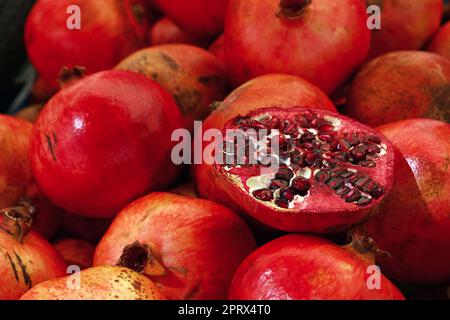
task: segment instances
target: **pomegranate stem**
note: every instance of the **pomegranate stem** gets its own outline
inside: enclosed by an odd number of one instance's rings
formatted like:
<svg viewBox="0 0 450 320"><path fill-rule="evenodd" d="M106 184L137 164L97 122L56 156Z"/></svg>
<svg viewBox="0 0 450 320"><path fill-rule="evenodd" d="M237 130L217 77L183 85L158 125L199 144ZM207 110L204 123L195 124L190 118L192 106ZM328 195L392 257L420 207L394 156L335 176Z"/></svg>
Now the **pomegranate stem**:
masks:
<svg viewBox="0 0 450 320"><path fill-rule="evenodd" d="M277 15L279 17L291 20L296 20L300 18L301 18L307 7L311 4L312 0L280 0L280 9Z"/></svg>
<svg viewBox="0 0 450 320"><path fill-rule="evenodd" d="M163 276L168 274L165 269L159 261L153 256L149 246L145 244L142 244L137 241L132 244L125 247L122 254L119 259L117 263L118 266L122 266L143 274L147 276Z"/></svg>
<svg viewBox="0 0 450 320"><path fill-rule="evenodd" d="M17 206L0 210L0 229L10 235L20 243L22 244L24 238L29 232L31 228L33 219L32 218L32 213L29 206Z"/></svg>

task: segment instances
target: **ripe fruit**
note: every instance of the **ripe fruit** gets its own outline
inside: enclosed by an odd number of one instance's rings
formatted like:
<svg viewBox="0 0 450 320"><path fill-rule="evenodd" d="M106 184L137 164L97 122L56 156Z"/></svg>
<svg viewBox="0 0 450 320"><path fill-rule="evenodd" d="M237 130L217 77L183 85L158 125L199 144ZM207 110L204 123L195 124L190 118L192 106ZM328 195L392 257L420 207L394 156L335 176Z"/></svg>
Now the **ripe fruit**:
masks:
<svg viewBox="0 0 450 320"><path fill-rule="evenodd" d="M436 35L431 43L428 48L428 51L434 52L444 56L445 57L449 59L450 59L450 22L446 23L442 28Z"/></svg>
<svg viewBox="0 0 450 320"><path fill-rule="evenodd" d="M26 120L33 123L36 122L37 119L44 105L42 104L35 104L30 106L29 106L17 112L14 116L21 119Z"/></svg>
<svg viewBox="0 0 450 320"><path fill-rule="evenodd" d="M89 74L111 68L126 56L146 45L146 37L149 27L147 16L148 12L144 0L131 0L127 1L117 0L108 1L74 0L38 0L28 17L25 32L25 41L29 57L40 75L53 86L56 86L56 80L62 67L84 66ZM68 28L76 21L74 13L66 14L68 8L74 5L79 6L80 10L79 14L81 22L80 30Z"/></svg>
<svg viewBox="0 0 450 320"><path fill-rule="evenodd" d="M0 250L2 259L0 259L0 300L7 300L17 299L33 286L41 282L51 279L64 276L66 266L62 258L52 246L44 239L34 231L30 231L32 219L27 210L21 207L11 207L0 211Z"/></svg>
<svg viewBox="0 0 450 320"><path fill-rule="evenodd" d="M229 295L230 299L249 300L404 300L403 295L390 281L380 274L380 289L369 289L371 273L368 272L369 263L353 252L343 249L325 239L311 236L299 235L287 235L270 242L259 248L248 257L244 261L238 269L233 279Z"/></svg>
<svg viewBox="0 0 450 320"><path fill-rule="evenodd" d="M163 17L154 24L150 31L150 41L151 45L159 45L164 44L177 43L196 44L196 41L189 36L173 22L173 21L166 17Z"/></svg>
<svg viewBox="0 0 450 320"><path fill-rule="evenodd" d="M400 51L384 55L370 62L364 66L354 80L349 93L347 106L344 108L344 112L351 117L371 126L376 126L405 119L425 117L450 121L450 99L450 60L433 53L414 51Z"/></svg>
<svg viewBox="0 0 450 320"><path fill-rule="evenodd" d="M154 80L164 87L168 92L172 94L185 117L186 117L190 127L193 127L193 120L203 120L211 111L209 106L212 102L223 99L226 93L228 86L228 82L223 68L219 61L210 53L200 48L189 45L179 44L171 44L167 45L154 46L137 52L123 60L115 69L134 71L140 73Z"/></svg>
<svg viewBox="0 0 450 320"><path fill-rule="evenodd" d="M224 35L221 35L213 42L209 48L209 51L218 58L218 60L222 62L223 63L225 63L225 59L224 42Z"/></svg>
<svg viewBox="0 0 450 320"><path fill-rule="evenodd" d="M246 213L269 226L284 231L292 231L330 233L339 232L366 218L371 208L377 205L389 191L392 183L394 155L391 145L380 133L349 118L330 111L292 106L290 108L270 107L249 112L230 115L229 109L216 110L212 116L205 122L204 128L219 128L223 135L227 154L222 164L217 161L224 153L212 156L204 150L207 157L202 165L195 165L194 176L199 195L226 205ZM234 130L245 134L246 150L250 149L248 145L256 143L250 139L249 129L253 129L257 132L262 129L271 130L266 132L260 131L258 142L259 147L251 157L247 153L242 162L237 162L239 147L230 150L226 149L232 141L225 131ZM264 146L272 148L272 141L278 141L279 151L264 150ZM266 159L270 156L280 161L270 166Z"/></svg>
<svg viewBox="0 0 450 320"><path fill-rule="evenodd" d="M94 265L114 265L123 253L131 257L146 257L147 262L141 264L141 268L156 284L164 296L170 299L225 299L232 276L239 264L256 246L250 230L245 224L233 211L211 201L186 197L168 193L153 193L134 202L121 211L97 247L94 259Z"/></svg>
<svg viewBox="0 0 450 320"><path fill-rule="evenodd" d="M20 300L164 300L164 297L161 295L153 282L142 275L128 268L117 266L102 266L91 268L81 271L79 275L75 275L47 281L35 287L22 296ZM69 277L76 277L80 276L80 288L76 289L67 285L73 281Z"/></svg>
<svg viewBox="0 0 450 320"><path fill-rule="evenodd" d="M220 34L223 30L225 10L228 0L173 0L169 1L165 0L151 0L153 4L157 7L166 15L170 18L184 31L194 38L201 40L208 40Z"/></svg>
<svg viewBox="0 0 450 320"><path fill-rule="evenodd" d="M65 238L57 241L54 245L56 249L61 255L64 259L68 265L74 265L78 266L82 269L84 269L92 267L94 251L95 251L95 247L88 242L82 240L76 239Z"/></svg>
<svg viewBox="0 0 450 320"><path fill-rule="evenodd" d="M108 228L112 221L112 219L91 218L69 213L65 211L62 216L62 220L61 229L62 234L67 237L71 237L83 240L93 244L97 244Z"/></svg>
<svg viewBox="0 0 450 320"><path fill-rule="evenodd" d="M183 126L183 119L173 99L156 83L136 73L125 71L105 71L82 79L62 90L49 101L37 121L33 135L30 156L35 177L44 194L54 203L65 210L90 217L105 218L114 216L129 202L151 190L166 188L173 181L179 170L171 161L170 154L173 144L170 140L172 131Z"/></svg>
<svg viewBox="0 0 450 320"><path fill-rule="evenodd" d="M418 50L422 48L438 29L441 22L443 11L442 0L366 0L368 5L378 5L381 9L381 29L376 29L372 30L371 39L371 49L369 55L369 60L388 52L402 50Z"/></svg>
<svg viewBox="0 0 450 320"><path fill-rule="evenodd" d="M392 142L397 153L393 188L372 219L365 224L362 231L372 238L379 249L389 253L390 257L380 256L376 259L386 274L400 281L420 283L425 283L445 281L450 279L450 253L449 249L450 237L450 170L449 166L450 148L450 125L439 121L427 119L412 119L381 126L380 130Z"/></svg>
<svg viewBox="0 0 450 320"><path fill-rule="evenodd" d="M4 115L0 115L0 210L14 205L24 193L26 189L32 182L32 174L28 157L28 152L32 128L32 124L24 120Z"/></svg>
<svg viewBox="0 0 450 320"><path fill-rule="evenodd" d="M366 10L362 0L344 0L340 1L316 0L230 0L227 8L225 28L225 54L228 68L235 84L240 84L256 76L274 72L294 74L302 77L316 85L328 94L333 93L367 57L370 43L370 32L366 25Z"/></svg>

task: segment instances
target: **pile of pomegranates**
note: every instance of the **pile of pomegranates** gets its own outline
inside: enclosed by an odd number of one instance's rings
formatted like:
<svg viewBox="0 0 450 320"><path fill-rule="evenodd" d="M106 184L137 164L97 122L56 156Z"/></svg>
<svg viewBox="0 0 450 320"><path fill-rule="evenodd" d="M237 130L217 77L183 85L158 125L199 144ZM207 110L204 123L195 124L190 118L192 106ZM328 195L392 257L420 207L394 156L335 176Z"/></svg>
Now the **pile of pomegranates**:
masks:
<svg viewBox="0 0 450 320"><path fill-rule="evenodd" d="M22 29L29 60L35 70L8 114L0 114L0 300L381 300L450 299L450 26L441 0L36 0Z"/></svg>

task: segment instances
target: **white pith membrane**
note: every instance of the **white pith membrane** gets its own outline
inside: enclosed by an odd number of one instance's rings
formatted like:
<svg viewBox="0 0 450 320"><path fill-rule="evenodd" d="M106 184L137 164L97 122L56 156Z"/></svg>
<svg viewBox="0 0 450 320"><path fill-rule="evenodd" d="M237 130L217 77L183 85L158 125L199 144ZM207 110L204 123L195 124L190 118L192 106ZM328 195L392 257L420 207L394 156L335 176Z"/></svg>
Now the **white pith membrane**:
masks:
<svg viewBox="0 0 450 320"><path fill-rule="evenodd" d="M237 117L226 124L225 129L241 129L246 138L246 152L243 164L225 164L221 166L228 178L262 203L283 209L300 209L304 208L321 210L340 209L344 207L363 207L373 203L385 193L386 183L385 167L379 165L387 155L387 147L376 132L353 121L334 117L331 112L316 111L304 108L280 109L267 108L246 116ZM279 168L269 168L262 160L261 151L271 154L261 146L270 147L270 138L278 135L280 153L271 156L279 160ZM245 133L250 129L258 130L263 128L268 129L267 135L256 141ZM248 144L253 144L257 164L249 164ZM234 153L224 153L236 159L237 150L235 147ZM225 134L225 144L231 141ZM336 197L342 200L340 205L336 203ZM314 192L320 192L320 196L314 197ZM275 112L277 117L271 116Z"/></svg>

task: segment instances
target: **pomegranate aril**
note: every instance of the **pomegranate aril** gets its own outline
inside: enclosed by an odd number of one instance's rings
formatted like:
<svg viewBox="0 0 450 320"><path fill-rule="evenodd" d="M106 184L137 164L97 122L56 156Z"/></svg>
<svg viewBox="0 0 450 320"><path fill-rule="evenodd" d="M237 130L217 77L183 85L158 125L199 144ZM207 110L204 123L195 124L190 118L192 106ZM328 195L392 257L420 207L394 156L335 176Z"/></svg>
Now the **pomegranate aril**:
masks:
<svg viewBox="0 0 450 320"><path fill-rule="evenodd" d="M302 134L301 139L301 141L306 142L311 142L315 140L315 135L311 133L307 132L307 133Z"/></svg>
<svg viewBox="0 0 450 320"><path fill-rule="evenodd" d="M269 189L260 189L252 192L252 194L256 199L264 201L269 201L273 200L273 191Z"/></svg>
<svg viewBox="0 0 450 320"><path fill-rule="evenodd" d="M347 140L343 139L341 139L340 141L339 139L338 149L341 151L348 151L350 149L351 145Z"/></svg>
<svg viewBox="0 0 450 320"><path fill-rule="evenodd" d="M334 131L334 127L331 125L325 124L327 125L323 125L319 128L319 132L322 133L332 133Z"/></svg>
<svg viewBox="0 0 450 320"><path fill-rule="evenodd" d="M363 196L361 197L357 200L357 204L363 206L368 205L371 201L371 199Z"/></svg>
<svg viewBox="0 0 450 320"><path fill-rule="evenodd" d="M373 144L368 144L367 147L366 152L370 154L376 154L380 153L381 149L377 146L379 145Z"/></svg>
<svg viewBox="0 0 450 320"><path fill-rule="evenodd" d="M342 178L346 178L345 179L352 177L354 174L354 173L349 171L346 171L342 172L338 175Z"/></svg>
<svg viewBox="0 0 450 320"><path fill-rule="evenodd" d="M280 208L288 209L289 207L289 202L287 200L283 199L277 199L275 202L277 206L282 207Z"/></svg>
<svg viewBox="0 0 450 320"><path fill-rule="evenodd" d="M345 197L345 201L348 202L354 202L358 200L361 196L361 192L357 189L352 189Z"/></svg>
<svg viewBox="0 0 450 320"><path fill-rule="evenodd" d="M319 171L315 174L315 178L318 182L322 182L325 183L329 181L331 177L331 173L327 171L325 171L321 170L323 171Z"/></svg>
<svg viewBox="0 0 450 320"><path fill-rule="evenodd" d="M343 183L344 182L340 179L336 177L332 177L327 183L327 184L331 189L336 190L342 187Z"/></svg>
<svg viewBox="0 0 450 320"><path fill-rule="evenodd" d="M375 183L370 193L371 196L377 199L385 193L385 189L381 186L380 185Z"/></svg>
<svg viewBox="0 0 450 320"><path fill-rule="evenodd" d="M294 174L292 170L288 168L280 168L276 174L275 175L275 179L279 179L287 181L289 181L293 178Z"/></svg>
<svg viewBox="0 0 450 320"><path fill-rule="evenodd" d="M331 142L332 138L331 135L323 134L319 134L318 137L321 140L327 142Z"/></svg>
<svg viewBox="0 0 450 320"><path fill-rule="evenodd" d="M364 150L361 148L357 147L353 149L350 152L351 155L355 161L360 161L365 159L366 154Z"/></svg>
<svg viewBox="0 0 450 320"><path fill-rule="evenodd" d="M376 162L371 160L367 160L359 162L359 166L360 165L364 167L372 168L376 167Z"/></svg>
<svg viewBox="0 0 450 320"><path fill-rule="evenodd" d="M374 143L379 144L381 143L381 138L380 138L377 136L373 135L369 135L368 137L367 135L367 140L365 141L369 141Z"/></svg>
<svg viewBox="0 0 450 320"><path fill-rule="evenodd" d="M351 189L345 186L343 187L342 187L336 190L335 193L336 195L341 196L348 194L351 190Z"/></svg>
<svg viewBox="0 0 450 320"><path fill-rule="evenodd" d="M289 186L289 182L284 180L279 179L275 179L271 181L269 188L272 189L276 189L285 188Z"/></svg>
<svg viewBox="0 0 450 320"><path fill-rule="evenodd" d="M292 182L292 186L298 194L302 196L307 194L307 193L311 187L311 184L309 180L303 177L296 177Z"/></svg>
<svg viewBox="0 0 450 320"><path fill-rule="evenodd" d="M294 199L295 195L296 194L295 189L291 188L280 189L280 198L285 199L288 201L292 201Z"/></svg>
<svg viewBox="0 0 450 320"><path fill-rule="evenodd" d="M354 184L356 186L361 188L362 187L371 180L370 179L370 178L366 176L367 177L363 177L357 180Z"/></svg>

